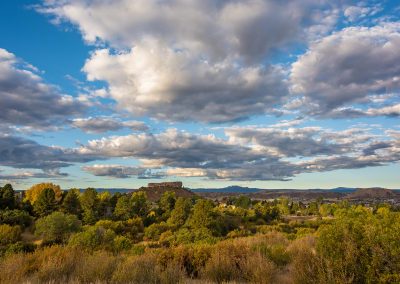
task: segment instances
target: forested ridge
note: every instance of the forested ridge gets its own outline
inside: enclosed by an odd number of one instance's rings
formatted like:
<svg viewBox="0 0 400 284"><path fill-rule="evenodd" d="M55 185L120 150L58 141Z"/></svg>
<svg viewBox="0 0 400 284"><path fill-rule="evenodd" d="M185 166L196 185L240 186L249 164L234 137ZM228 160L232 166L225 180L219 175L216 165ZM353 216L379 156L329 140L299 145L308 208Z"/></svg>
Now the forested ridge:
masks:
<svg viewBox="0 0 400 284"><path fill-rule="evenodd" d="M400 283L400 213L398 208L382 203L371 206L353 205L347 201L328 203L320 199L305 204L284 198L267 201L252 200L246 196L233 196L221 203L194 195L189 198L177 197L173 189L166 191L157 202L150 202L143 190L127 194L103 192L99 193L91 187L83 191L74 188L64 192L57 184L43 183L32 186L23 196L15 192L10 183L0 188L0 283L215 283Z"/></svg>

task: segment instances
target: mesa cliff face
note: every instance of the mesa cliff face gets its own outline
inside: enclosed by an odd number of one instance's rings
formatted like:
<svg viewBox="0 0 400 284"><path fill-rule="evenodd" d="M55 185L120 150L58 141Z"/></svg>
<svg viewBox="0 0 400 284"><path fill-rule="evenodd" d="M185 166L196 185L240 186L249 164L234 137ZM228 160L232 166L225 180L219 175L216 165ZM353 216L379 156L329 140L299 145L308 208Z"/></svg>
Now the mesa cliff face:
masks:
<svg viewBox="0 0 400 284"><path fill-rule="evenodd" d="M197 196L195 193L186 189L182 186L182 182L165 182L161 183L149 183L147 187L142 187L137 191L142 191L146 193L148 200L154 202L158 201L164 193L168 191L172 191L175 192L176 197L180 197L191 198Z"/></svg>

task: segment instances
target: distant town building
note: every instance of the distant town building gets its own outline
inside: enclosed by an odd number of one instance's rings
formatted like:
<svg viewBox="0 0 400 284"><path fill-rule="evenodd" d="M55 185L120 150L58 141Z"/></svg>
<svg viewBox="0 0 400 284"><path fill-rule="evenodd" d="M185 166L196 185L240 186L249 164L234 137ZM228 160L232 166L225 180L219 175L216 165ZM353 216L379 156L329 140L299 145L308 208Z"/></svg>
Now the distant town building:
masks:
<svg viewBox="0 0 400 284"><path fill-rule="evenodd" d="M182 182L178 181L179 182L170 182L152 183L148 183L148 188L163 188L167 187L170 188L182 188L183 185Z"/></svg>

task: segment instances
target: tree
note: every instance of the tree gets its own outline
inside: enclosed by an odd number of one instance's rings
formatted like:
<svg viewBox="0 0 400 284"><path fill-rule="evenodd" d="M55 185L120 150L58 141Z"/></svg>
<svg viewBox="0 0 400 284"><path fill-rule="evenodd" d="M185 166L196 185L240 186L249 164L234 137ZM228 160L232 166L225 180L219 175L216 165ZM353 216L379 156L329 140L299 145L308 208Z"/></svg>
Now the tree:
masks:
<svg viewBox="0 0 400 284"><path fill-rule="evenodd" d="M132 211L131 204L129 196L125 195L122 195L117 201L114 212L114 216L121 220L126 220L134 216Z"/></svg>
<svg viewBox="0 0 400 284"><path fill-rule="evenodd" d="M210 228L213 223L214 218L213 217L213 211L214 205L212 201L207 199L201 199L199 200L198 200L193 208L193 212L189 219L188 220L188 225L194 229L199 228Z"/></svg>
<svg viewBox="0 0 400 284"><path fill-rule="evenodd" d="M81 229L81 223L75 215L65 214L61 212L54 212L52 214L37 220L36 223L35 235L41 237L45 242L58 243L63 243L67 241L69 237L72 233L77 232Z"/></svg>
<svg viewBox="0 0 400 284"><path fill-rule="evenodd" d="M35 214L38 216L42 217L50 214L56 209L57 203L55 198L55 194L53 190L49 188L45 188L47 189L42 190L37 198L37 199L33 205Z"/></svg>
<svg viewBox="0 0 400 284"><path fill-rule="evenodd" d="M167 221L168 224L172 226L179 227L183 226L185 223L190 213L190 212L192 205L190 200L186 198L180 197L176 200L176 201L174 209L171 212L170 216Z"/></svg>
<svg viewBox="0 0 400 284"><path fill-rule="evenodd" d="M174 191L167 191L165 192L164 192L159 201L159 208L161 209L164 216L164 217L168 218L171 212L174 208L176 200L176 195Z"/></svg>
<svg viewBox="0 0 400 284"><path fill-rule="evenodd" d="M21 226L22 227L28 227L32 222L32 218L29 214L28 212L22 210L16 209L12 210L0 210L0 224L17 225Z"/></svg>
<svg viewBox="0 0 400 284"><path fill-rule="evenodd" d="M98 219L99 199L96 190L93 188L87 188L84 192L80 197L80 200L81 206L83 210L83 222L86 224L94 224L97 220Z"/></svg>
<svg viewBox="0 0 400 284"><path fill-rule="evenodd" d="M98 211L100 216L103 217L108 217L111 215L112 211L112 207L111 200L112 196L111 195L108 191L105 191L98 194L99 202Z"/></svg>
<svg viewBox="0 0 400 284"><path fill-rule="evenodd" d="M249 197L244 195L240 195L233 203L236 207L240 207L246 209L248 209L251 205L251 199Z"/></svg>
<svg viewBox="0 0 400 284"><path fill-rule="evenodd" d="M33 185L32 187L25 192L25 196L24 200L28 201L33 205L36 201L43 190L48 189L52 189L54 192L56 202L60 202L62 198L62 192L60 186L52 183L41 183L39 184Z"/></svg>
<svg viewBox="0 0 400 284"><path fill-rule="evenodd" d="M131 204L134 216L139 216L143 218L148 216L149 210L149 205L147 199L146 193L142 191L138 191L133 193L130 199Z"/></svg>
<svg viewBox="0 0 400 284"><path fill-rule="evenodd" d="M71 214L75 215L80 216L82 210L79 198L78 191L75 189L70 189L65 196L62 202L61 209L61 211L67 214Z"/></svg>
<svg viewBox="0 0 400 284"><path fill-rule="evenodd" d="M13 209L16 207L16 203L15 194L13 188L11 184L6 184L4 187L0 188L0 209Z"/></svg>

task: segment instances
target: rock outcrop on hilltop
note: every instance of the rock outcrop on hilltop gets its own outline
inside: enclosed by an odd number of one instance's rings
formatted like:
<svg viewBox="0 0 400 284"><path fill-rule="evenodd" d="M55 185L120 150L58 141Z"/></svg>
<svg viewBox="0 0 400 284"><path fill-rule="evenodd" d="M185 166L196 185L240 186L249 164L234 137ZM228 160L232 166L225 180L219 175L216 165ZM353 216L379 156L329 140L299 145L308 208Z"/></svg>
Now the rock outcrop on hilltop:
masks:
<svg viewBox="0 0 400 284"><path fill-rule="evenodd" d="M159 200L164 193L168 191L172 191L175 192L176 197L180 197L191 198L197 196L196 194L183 187L182 182L163 182L161 183L149 183L147 187L142 187L137 191L142 191L146 193L148 200L155 202Z"/></svg>

